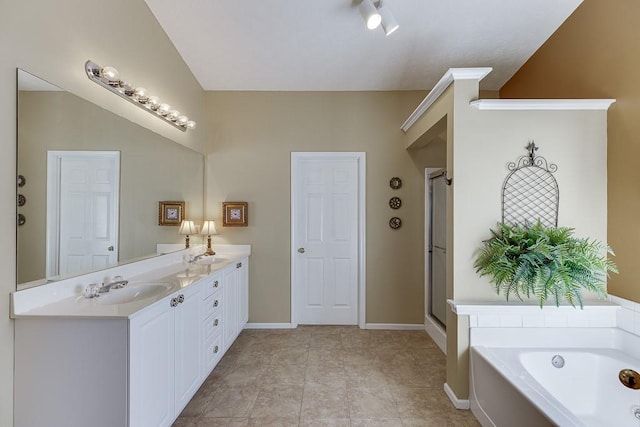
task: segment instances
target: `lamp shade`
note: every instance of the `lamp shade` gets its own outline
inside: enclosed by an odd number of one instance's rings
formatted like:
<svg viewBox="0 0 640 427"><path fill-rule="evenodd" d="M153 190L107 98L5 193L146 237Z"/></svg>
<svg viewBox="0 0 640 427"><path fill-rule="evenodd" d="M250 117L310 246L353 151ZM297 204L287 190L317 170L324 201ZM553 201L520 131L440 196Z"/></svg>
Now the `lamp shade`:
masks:
<svg viewBox="0 0 640 427"><path fill-rule="evenodd" d="M180 227L179 232L180 235L192 235L197 234L197 231L194 222L191 220L183 220Z"/></svg>
<svg viewBox="0 0 640 427"><path fill-rule="evenodd" d="M202 228L200 232L201 235L216 235L217 231L215 225L215 221L211 220L206 220L208 221L204 221Z"/></svg>

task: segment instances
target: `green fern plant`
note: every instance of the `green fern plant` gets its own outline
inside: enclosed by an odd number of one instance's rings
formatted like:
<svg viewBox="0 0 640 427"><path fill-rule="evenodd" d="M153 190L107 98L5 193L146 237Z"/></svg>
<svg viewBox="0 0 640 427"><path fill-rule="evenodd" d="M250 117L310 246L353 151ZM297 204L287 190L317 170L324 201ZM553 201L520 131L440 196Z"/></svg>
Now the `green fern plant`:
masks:
<svg viewBox="0 0 640 427"><path fill-rule="evenodd" d="M503 293L508 301L511 294L521 299L535 297L538 301L541 308L548 298L553 298L558 307L562 298L575 307L577 302L583 308L582 290L594 291L599 297L606 297L605 282L610 272L618 272L615 263L608 258L607 254L614 255L612 249L599 241L573 237L574 229L565 227L545 227L539 221L532 225L509 225L499 222L496 230L491 230L492 237L484 241L475 261L474 266L481 277L488 275L498 294Z"/></svg>

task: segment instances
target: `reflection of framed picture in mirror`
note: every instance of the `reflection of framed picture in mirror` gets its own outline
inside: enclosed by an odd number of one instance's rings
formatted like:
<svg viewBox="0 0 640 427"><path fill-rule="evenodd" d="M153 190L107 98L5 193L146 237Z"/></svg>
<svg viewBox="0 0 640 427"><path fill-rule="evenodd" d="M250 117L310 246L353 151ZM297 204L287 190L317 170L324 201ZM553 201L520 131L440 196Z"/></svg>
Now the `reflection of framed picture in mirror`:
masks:
<svg viewBox="0 0 640 427"><path fill-rule="evenodd" d="M185 205L185 201L159 201L159 208L158 225L165 226L179 226L184 218Z"/></svg>
<svg viewBox="0 0 640 427"><path fill-rule="evenodd" d="M248 226L248 202L223 202L223 211L222 215L223 219L222 224L224 226Z"/></svg>

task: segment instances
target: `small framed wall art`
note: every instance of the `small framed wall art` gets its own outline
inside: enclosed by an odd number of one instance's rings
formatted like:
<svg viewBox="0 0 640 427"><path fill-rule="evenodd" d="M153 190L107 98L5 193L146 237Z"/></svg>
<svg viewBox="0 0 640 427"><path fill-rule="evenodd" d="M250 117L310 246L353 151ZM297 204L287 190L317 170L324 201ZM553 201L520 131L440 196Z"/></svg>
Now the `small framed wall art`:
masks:
<svg viewBox="0 0 640 427"><path fill-rule="evenodd" d="M223 202L222 223L223 227L238 226L248 226L248 202Z"/></svg>
<svg viewBox="0 0 640 427"><path fill-rule="evenodd" d="M179 226L184 218L185 214L185 201L159 201L158 221L158 225L165 226Z"/></svg>

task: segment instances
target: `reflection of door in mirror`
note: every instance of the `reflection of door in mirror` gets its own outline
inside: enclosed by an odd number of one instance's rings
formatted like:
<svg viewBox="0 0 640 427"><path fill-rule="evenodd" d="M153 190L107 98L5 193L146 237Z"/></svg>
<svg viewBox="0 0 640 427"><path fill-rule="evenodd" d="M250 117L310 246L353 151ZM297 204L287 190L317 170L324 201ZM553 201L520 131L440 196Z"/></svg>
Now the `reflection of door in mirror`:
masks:
<svg viewBox="0 0 640 427"><path fill-rule="evenodd" d="M113 227L107 230L115 233L113 248L109 261L103 254L88 262L93 255L78 254L67 258L66 263L88 266L81 271L101 269L105 265L121 264L156 255L157 244L179 244L182 240L175 227L158 227L158 200L184 200L186 213L195 221L202 219L204 186L204 159L203 155L52 85L22 70L18 70L18 85L17 172L26 178L26 184L16 189L26 202L17 208L17 213L26 216L25 224L17 227L17 276L20 289L38 285L77 273L65 274L63 268L57 278L47 264L47 254L50 240L47 236L47 211L51 211L46 177L51 171L47 161L49 152L118 152L120 156L119 170L114 171L114 179L119 179L119 198L115 195L109 208L116 212L115 218L111 218L103 207L95 209L97 227ZM73 252L90 244L75 238L77 233L89 234L85 229L71 228ZM86 214L83 209L73 207L68 215L64 215L74 228L79 222L76 217ZM107 205L109 199L105 197L93 203ZM103 221L119 221L108 226ZM63 260L59 260L52 264L60 266ZM105 93L106 98L114 95Z"/></svg>
<svg viewBox="0 0 640 427"><path fill-rule="evenodd" d="M47 238L46 265L47 277L52 277L104 268L118 261L117 248L120 152L84 151L49 151L47 167L47 197L46 232Z"/></svg>

